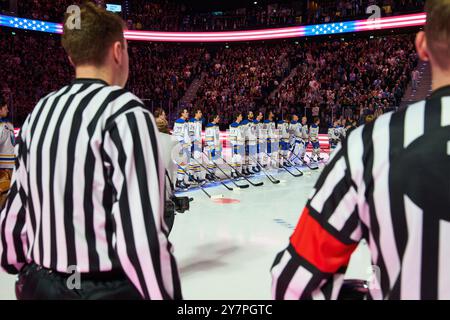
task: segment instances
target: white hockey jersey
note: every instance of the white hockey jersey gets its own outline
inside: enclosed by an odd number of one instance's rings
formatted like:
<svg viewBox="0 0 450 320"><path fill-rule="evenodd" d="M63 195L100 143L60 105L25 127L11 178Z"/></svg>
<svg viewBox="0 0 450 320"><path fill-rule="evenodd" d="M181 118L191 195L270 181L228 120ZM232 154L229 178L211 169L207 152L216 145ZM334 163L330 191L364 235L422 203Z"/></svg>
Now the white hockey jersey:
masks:
<svg viewBox="0 0 450 320"><path fill-rule="evenodd" d="M267 138L275 138L275 132L274 132L276 128L275 123L275 122L269 120L265 120L263 124L263 128L266 130L267 134Z"/></svg>
<svg viewBox="0 0 450 320"><path fill-rule="evenodd" d="M331 140L341 140L343 136L342 133L342 127L338 126L333 128L332 127L331 134Z"/></svg>
<svg viewBox="0 0 450 320"><path fill-rule="evenodd" d="M258 124L257 122L257 136L260 143L266 142L264 141L267 140L267 130L265 125L263 122L259 122Z"/></svg>
<svg viewBox="0 0 450 320"><path fill-rule="evenodd" d="M278 124L278 128L280 131L280 138L284 140L289 141L290 140L289 123L285 121L279 121Z"/></svg>
<svg viewBox="0 0 450 320"><path fill-rule="evenodd" d="M347 131L345 127L341 126L340 125L339 130L340 138L341 140L345 138L347 133Z"/></svg>
<svg viewBox="0 0 450 320"><path fill-rule="evenodd" d="M248 141L248 135L249 125L249 121L246 119L242 121L239 124L240 129L243 136L246 141Z"/></svg>
<svg viewBox="0 0 450 320"><path fill-rule="evenodd" d="M14 150L15 142L14 127L10 122L0 121L0 169L14 169L15 163L15 154Z"/></svg>
<svg viewBox="0 0 450 320"><path fill-rule="evenodd" d="M240 123L235 122L231 124L229 130L230 130L229 135L231 144L234 145L244 145L245 141L245 138L243 132L243 127L241 127Z"/></svg>
<svg viewBox="0 0 450 320"><path fill-rule="evenodd" d="M176 120L174 126L173 130L173 134L181 145L190 145L191 143L191 139L190 137L188 124L185 120L180 118L181 119Z"/></svg>
<svg viewBox="0 0 450 320"><path fill-rule="evenodd" d="M309 137L309 128L307 124L303 125L301 125L301 137L304 141L308 141Z"/></svg>
<svg viewBox="0 0 450 320"><path fill-rule="evenodd" d="M318 126L314 124L310 126L310 139L312 142L316 142L319 141L319 126Z"/></svg>
<svg viewBox="0 0 450 320"><path fill-rule="evenodd" d="M201 143L202 139L202 122L201 120L197 120L194 118L192 118L189 122L188 127L189 125L189 134L191 142L196 143Z"/></svg>
<svg viewBox="0 0 450 320"><path fill-rule="evenodd" d="M209 148L213 148L216 149L220 147L220 133L219 126L213 123L209 123L206 127L205 136L206 144Z"/></svg>
<svg viewBox="0 0 450 320"><path fill-rule="evenodd" d="M290 131L293 138L298 140L302 138L302 125L298 122L293 121L290 125Z"/></svg>
<svg viewBox="0 0 450 320"><path fill-rule="evenodd" d="M251 143L256 143L258 136L258 121L254 120L255 121L249 121L249 123L247 125L247 138L250 144Z"/></svg>

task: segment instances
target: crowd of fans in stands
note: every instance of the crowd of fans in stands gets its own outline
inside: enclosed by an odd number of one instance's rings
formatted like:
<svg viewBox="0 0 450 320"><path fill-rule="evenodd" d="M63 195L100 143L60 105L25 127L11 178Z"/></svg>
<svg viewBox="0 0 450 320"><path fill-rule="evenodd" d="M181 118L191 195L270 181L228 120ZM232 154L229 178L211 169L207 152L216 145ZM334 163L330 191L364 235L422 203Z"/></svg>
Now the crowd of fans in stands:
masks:
<svg viewBox="0 0 450 320"><path fill-rule="evenodd" d="M281 113L296 113L320 116L325 124L330 123L332 118L343 116L360 121L370 114L378 114L399 106L410 80L410 76L417 64L418 58L414 47L413 36L408 35L385 38L369 39L360 39L349 42L342 41L326 42L315 45L302 45L296 54L300 61L292 77L280 85L279 90L274 96L271 102Z"/></svg>
<svg viewBox="0 0 450 320"><path fill-rule="evenodd" d="M2 77L0 84L0 93L13 100L14 112L14 119L17 125L21 125L30 111L40 98L70 82L73 77L73 72L65 53L61 46L59 36L45 34L17 32L14 36L11 32L1 31L0 36L0 73ZM128 87L145 102L149 109L153 110L158 107L176 111L174 107L183 96L186 90L202 68L201 59L204 48L190 48L174 45L130 43L130 51L131 66Z"/></svg>
<svg viewBox="0 0 450 320"><path fill-rule="evenodd" d="M201 85L190 106L201 107L207 114L220 109L225 123L231 122L234 111L259 110L265 112L272 110L282 115L296 113L319 116L327 123L334 117L343 116L359 120L370 114L379 114L394 106L398 106L417 60L410 35L368 40L354 40L350 43L342 41L315 43L304 42L295 44L291 42L245 44L231 46L217 45L205 47L197 45L130 43L131 70L128 86L152 110L162 106L172 117L181 106L182 99L194 79L203 78ZM129 29L139 29L173 31L219 31L319 23L352 19L365 16L367 7L374 4L381 7L383 15L422 11L425 0L319 0L311 2L295 1L261 5L250 5L245 8L213 12L202 12L187 2L182 3L166 0L128 1L127 9L122 13L127 20ZM1 94L13 99L16 123L20 125L30 110L42 96L68 82L73 76L58 36L31 34L18 32L16 36L3 30L0 34L0 72L3 76L0 85ZM19 16L60 22L68 5L80 4L83 0L63 0L45 1L17 1ZM105 0L95 0L100 6L105 4Z"/></svg>
<svg viewBox="0 0 450 320"><path fill-rule="evenodd" d="M24 34L19 32L14 36L10 32L2 31L0 34L0 73L1 77L0 86L0 93L12 100L14 106L13 110L14 121L16 125L21 125L28 114L32 109L40 98L68 83L72 77L73 72L69 65L69 62L60 43L60 37L46 34L42 35L37 33L31 34Z"/></svg>
<svg viewBox="0 0 450 320"><path fill-rule="evenodd" d="M273 111L280 116L295 113L322 117L324 127L334 118L343 116L359 120L370 114L378 114L398 106L410 79L410 75L417 62L412 34L371 39L355 39L350 42L340 41L300 42L286 41L271 43L238 44L230 46L216 45L205 46L199 45L155 44L131 42L129 51L131 64L128 88L143 100L152 111L162 106L173 120L178 109L182 108L181 100L194 79L204 78L189 107L202 109L206 115L217 111L221 113L224 124L232 122L234 113L239 110L245 112L249 110L266 112ZM70 82L73 76L73 71L60 44L59 36L54 35L19 32L15 35L2 31L0 35L0 73L2 77L0 89L4 95L12 98L16 125L20 126L40 98Z"/></svg>
<svg viewBox="0 0 450 320"><path fill-rule="evenodd" d="M152 111L157 107L163 107L169 111L176 111L174 108L183 97L192 81L200 75L201 71L204 67L204 55L205 49L200 47L189 47L170 44L160 44L156 43L152 44L135 42L130 44L130 55L131 65L128 86L136 95L142 99Z"/></svg>
<svg viewBox="0 0 450 320"><path fill-rule="evenodd" d="M280 117L293 114L306 115L311 119L316 116L322 117L324 127L336 117L343 117L360 122L368 115L378 115L397 107L400 103L409 82L411 73L417 64L418 59L414 49L413 36L405 35L383 38L353 40L349 42L337 40L333 42L316 42L269 44L257 47L241 46L218 51L211 61L206 77L192 105L208 114L219 109L225 124L233 121L233 114L237 111L260 111L266 114L272 110Z"/></svg>
<svg viewBox="0 0 450 320"><path fill-rule="evenodd" d="M288 57L296 51L294 46L282 42L277 44L266 44L240 45L216 50L209 62L205 78L192 104L203 109L205 113L210 114L216 110L220 111L225 122L231 122L233 113L239 110L244 111L253 110L262 104L269 95L289 73L290 66Z"/></svg>

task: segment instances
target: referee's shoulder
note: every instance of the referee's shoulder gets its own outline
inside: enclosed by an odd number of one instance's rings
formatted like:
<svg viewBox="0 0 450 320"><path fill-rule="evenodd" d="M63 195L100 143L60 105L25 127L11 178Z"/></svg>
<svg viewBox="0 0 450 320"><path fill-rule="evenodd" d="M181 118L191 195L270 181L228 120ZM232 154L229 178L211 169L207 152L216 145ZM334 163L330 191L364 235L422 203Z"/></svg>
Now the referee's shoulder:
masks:
<svg viewBox="0 0 450 320"><path fill-rule="evenodd" d="M61 94L69 87L68 85L63 87L58 90L53 91L49 93L41 98L39 100L36 106L42 105L45 104L46 101L53 96ZM33 111L37 111L35 107L33 110Z"/></svg>
<svg viewBox="0 0 450 320"><path fill-rule="evenodd" d="M137 108L145 108L143 101L130 91L127 89L117 86L106 86L102 89L109 91L107 95L110 100L110 107L113 107L113 111L115 111L115 108L119 108L127 105L131 105ZM104 93L101 94L104 95Z"/></svg>
<svg viewBox="0 0 450 320"><path fill-rule="evenodd" d="M130 113L134 113L138 115L148 114L152 116L151 112L146 108L142 100L134 94L128 90L117 86L108 86L102 89L109 91L106 95L103 92L102 96L107 96L110 101L108 101L108 105L105 109L103 113L104 127L106 129L110 127L113 123Z"/></svg>
<svg viewBox="0 0 450 320"><path fill-rule="evenodd" d="M370 123L360 126L354 130L351 131L346 140L352 140L351 138L352 136L354 140L357 137L367 144L380 143L384 142L387 143L391 132L393 128L393 124L391 122L393 115L400 116L405 113L409 110L422 107L426 102L424 99L399 110L386 113L379 117L374 121ZM394 123L394 126L402 126L396 129L403 130L403 123ZM347 146L350 155L352 146L350 142ZM365 145L368 150L370 146Z"/></svg>

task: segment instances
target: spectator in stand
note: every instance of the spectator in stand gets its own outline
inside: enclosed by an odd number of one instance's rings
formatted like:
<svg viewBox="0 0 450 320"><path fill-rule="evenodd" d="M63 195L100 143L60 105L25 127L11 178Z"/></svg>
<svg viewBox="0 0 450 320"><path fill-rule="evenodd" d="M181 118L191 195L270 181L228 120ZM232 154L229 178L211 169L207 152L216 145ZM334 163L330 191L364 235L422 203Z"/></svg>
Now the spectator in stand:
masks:
<svg viewBox="0 0 450 320"><path fill-rule="evenodd" d="M157 125L158 129L161 133L170 134L169 124L167 120L165 111L162 108L158 108L154 113L155 120Z"/></svg>
<svg viewBox="0 0 450 320"><path fill-rule="evenodd" d="M414 91L416 91L418 86L418 82L420 77L420 72L416 69L414 70L413 71L411 75L412 81L412 87Z"/></svg>
<svg viewBox="0 0 450 320"><path fill-rule="evenodd" d="M10 188L10 185L15 162L15 157L14 152L15 142L14 127L12 123L8 120L9 109L5 99L0 95L0 210L3 209L5 203L7 198L7 194Z"/></svg>

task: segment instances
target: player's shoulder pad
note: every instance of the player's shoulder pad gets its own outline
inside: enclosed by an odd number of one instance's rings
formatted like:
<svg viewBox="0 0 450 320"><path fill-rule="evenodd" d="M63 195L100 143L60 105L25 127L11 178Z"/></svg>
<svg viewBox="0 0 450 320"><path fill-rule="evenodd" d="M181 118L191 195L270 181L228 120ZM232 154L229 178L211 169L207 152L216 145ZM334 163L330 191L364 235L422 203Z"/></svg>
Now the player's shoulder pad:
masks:
<svg viewBox="0 0 450 320"><path fill-rule="evenodd" d="M177 120L176 119L175 123L181 124L185 124L183 123L187 122L183 119L181 118Z"/></svg>
<svg viewBox="0 0 450 320"><path fill-rule="evenodd" d="M299 122L296 121L293 121L292 120L291 125L295 125Z"/></svg>
<svg viewBox="0 0 450 320"><path fill-rule="evenodd" d="M207 128L215 127L215 124L211 123L209 123L206 125L206 129Z"/></svg>
<svg viewBox="0 0 450 320"><path fill-rule="evenodd" d="M242 121L241 124L242 125L247 125L249 123L248 119L246 119Z"/></svg>
<svg viewBox="0 0 450 320"><path fill-rule="evenodd" d="M196 119L194 118L192 118L188 121L191 123L197 122L196 121Z"/></svg>
<svg viewBox="0 0 450 320"><path fill-rule="evenodd" d="M271 123L271 121L267 119L265 120L264 121L265 124Z"/></svg>
<svg viewBox="0 0 450 320"><path fill-rule="evenodd" d="M240 126L240 124L236 122L235 122L230 125L230 126L234 128L236 128Z"/></svg>
<svg viewBox="0 0 450 320"><path fill-rule="evenodd" d="M284 120L280 120L279 119L278 124L283 124L286 122Z"/></svg>
<svg viewBox="0 0 450 320"><path fill-rule="evenodd" d="M259 124L259 121L258 120L254 120L253 123L255 124Z"/></svg>

